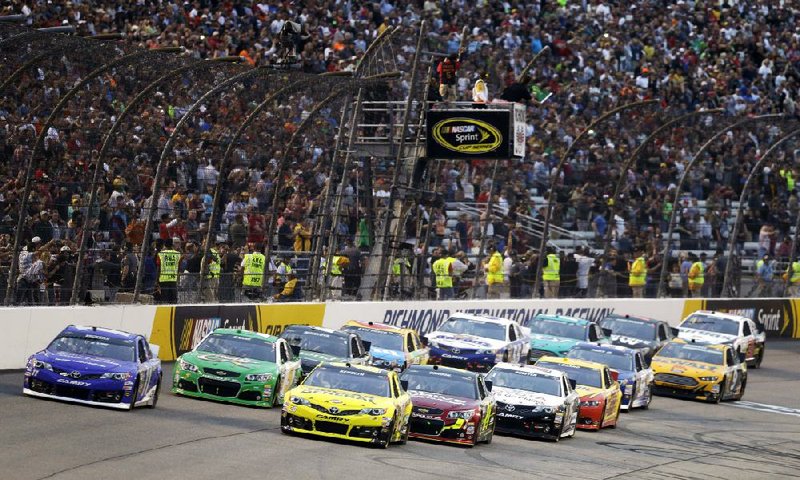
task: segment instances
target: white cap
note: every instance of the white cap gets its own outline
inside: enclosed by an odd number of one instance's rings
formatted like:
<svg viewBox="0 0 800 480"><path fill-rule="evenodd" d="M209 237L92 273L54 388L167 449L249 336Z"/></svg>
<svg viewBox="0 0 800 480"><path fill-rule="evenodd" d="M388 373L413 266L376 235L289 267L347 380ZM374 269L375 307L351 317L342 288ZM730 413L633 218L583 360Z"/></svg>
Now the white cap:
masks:
<svg viewBox="0 0 800 480"><path fill-rule="evenodd" d="M65 245L60 248L60 252L70 252L71 250L69 246Z"/></svg>
<svg viewBox="0 0 800 480"><path fill-rule="evenodd" d="M39 243L41 242L41 238L38 236L36 236L32 238L31 242L34 243Z"/></svg>

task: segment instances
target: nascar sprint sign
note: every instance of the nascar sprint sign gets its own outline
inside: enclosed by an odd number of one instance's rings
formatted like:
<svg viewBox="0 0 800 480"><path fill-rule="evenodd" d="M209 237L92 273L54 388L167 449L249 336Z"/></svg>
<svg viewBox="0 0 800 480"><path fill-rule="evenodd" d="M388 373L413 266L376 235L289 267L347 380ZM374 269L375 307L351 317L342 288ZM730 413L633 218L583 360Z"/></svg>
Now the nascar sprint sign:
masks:
<svg viewBox="0 0 800 480"><path fill-rule="evenodd" d="M515 145L516 138L514 124L520 118L519 114L514 115L513 104L502 105L503 109L432 110L427 113L427 157L443 159L463 158L506 159L524 154L524 135L521 139L522 146ZM524 110L520 121L524 127Z"/></svg>

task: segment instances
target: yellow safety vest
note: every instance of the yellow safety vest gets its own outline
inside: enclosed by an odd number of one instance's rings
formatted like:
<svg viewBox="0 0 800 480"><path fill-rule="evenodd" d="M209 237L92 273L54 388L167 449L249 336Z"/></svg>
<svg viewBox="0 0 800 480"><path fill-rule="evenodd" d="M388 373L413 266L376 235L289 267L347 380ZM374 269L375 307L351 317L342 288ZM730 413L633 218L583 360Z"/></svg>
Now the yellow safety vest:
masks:
<svg viewBox="0 0 800 480"><path fill-rule="evenodd" d="M180 253L171 249L167 249L158 253L160 264L160 268L159 283L164 283L177 282L178 276Z"/></svg>
<svg viewBox="0 0 800 480"><path fill-rule="evenodd" d="M342 271L340 265L339 267L339 262L341 258L341 256L335 255L332 258L332 264L330 267L330 274L336 276L342 275Z"/></svg>
<svg viewBox="0 0 800 480"><path fill-rule="evenodd" d="M252 253L244 255L244 268L242 285L249 287L261 287L263 283L263 276L265 265L265 256L257 251L256 253Z"/></svg>
<svg viewBox="0 0 800 480"><path fill-rule="evenodd" d="M791 275L789 279L791 284L795 285L800 284L800 261L795 261L787 270L787 276L791 269Z"/></svg>
<svg viewBox="0 0 800 480"><path fill-rule="evenodd" d="M633 263L630 270L629 281L629 286L644 286L646 283L646 268L645 257L638 257Z"/></svg>
<svg viewBox="0 0 800 480"><path fill-rule="evenodd" d="M436 279L436 288L453 288L453 283L452 277L450 274L450 268L451 262L449 257L444 257L435 261L432 266Z"/></svg>
<svg viewBox="0 0 800 480"><path fill-rule="evenodd" d="M547 254L547 263L543 269L542 278L545 281L560 281L560 260L558 256L554 254Z"/></svg>
<svg viewBox="0 0 800 480"><path fill-rule="evenodd" d="M219 278L221 273L221 269L220 260L219 254L217 250L212 248L210 251L211 255L211 260L208 266L207 273L205 277L207 279Z"/></svg>
<svg viewBox="0 0 800 480"><path fill-rule="evenodd" d="M790 191L795 188L795 182L792 171L788 169L781 169L779 172L780 176L786 180L787 185L787 189Z"/></svg>
<svg viewBox="0 0 800 480"><path fill-rule="evenodd" d="M501 284L504 282L503 263L502 255L499 252L495 251L490 259L489 266L495 261L498 267L497 271L493 273L487 270L487 284L491 285L494 284Z"/></svg>
<svg viewBox="0 0 800 480"><path fill-rule="evenodd" d="M692 266L690 270L697 267L698 275L694 278L689 278L688 281L690 289L693 289L693 286L696 287L702 286L704 283L704 266L702 262L696 261Z"/></svg>
<svg viewBox="0 0 800 480"><path fill-rule="evenodd" d="M397 276L401 275L402 271L402 266L405 265L407 269L411 268L410 262L406 259L400 258L396 258L393 263L392 268L392 274Z"/></svg>

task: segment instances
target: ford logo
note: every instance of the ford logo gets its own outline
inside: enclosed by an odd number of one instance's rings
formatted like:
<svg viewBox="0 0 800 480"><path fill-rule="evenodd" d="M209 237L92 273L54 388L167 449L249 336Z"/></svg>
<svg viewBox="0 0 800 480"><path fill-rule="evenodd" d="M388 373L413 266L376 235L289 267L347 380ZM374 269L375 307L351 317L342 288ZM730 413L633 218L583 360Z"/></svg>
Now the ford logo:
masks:
<svg viewBox="0 0 800 480"><path fill-rule="evenodd" d="M505 408L507 411L511 412L515 411L515 408L517 408L513 405L506 405Z"/></svg>
<svg viewBox="0 0 800 480"><path fill-rule="evenodd" d="M336 414L340 412L339 408L335 407L331 407L328 409L331 414Z"/></svg>

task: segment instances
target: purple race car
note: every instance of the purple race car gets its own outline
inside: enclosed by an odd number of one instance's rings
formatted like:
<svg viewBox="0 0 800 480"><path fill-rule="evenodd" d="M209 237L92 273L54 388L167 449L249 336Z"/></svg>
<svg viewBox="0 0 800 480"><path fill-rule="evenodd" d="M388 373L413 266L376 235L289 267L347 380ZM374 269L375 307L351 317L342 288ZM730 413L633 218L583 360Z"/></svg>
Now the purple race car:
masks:
<svg viewBox="0 0 800 480"><path fill-rule="evenodd" d="M144 336L105 328L76 326L72 325L67 327L43 350L32 355L28 360L24 377L23 394L91 405L130 410L137 406L146 405L151 408L155 407L159 396L162 374L161 363L157 355L157 347L149 345Z"/></svg>

